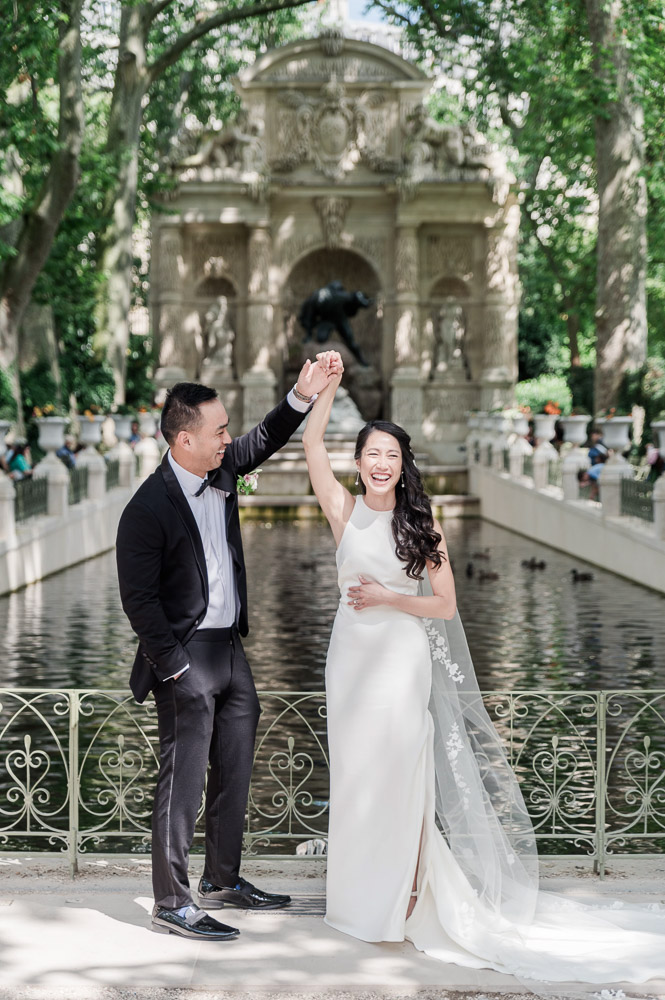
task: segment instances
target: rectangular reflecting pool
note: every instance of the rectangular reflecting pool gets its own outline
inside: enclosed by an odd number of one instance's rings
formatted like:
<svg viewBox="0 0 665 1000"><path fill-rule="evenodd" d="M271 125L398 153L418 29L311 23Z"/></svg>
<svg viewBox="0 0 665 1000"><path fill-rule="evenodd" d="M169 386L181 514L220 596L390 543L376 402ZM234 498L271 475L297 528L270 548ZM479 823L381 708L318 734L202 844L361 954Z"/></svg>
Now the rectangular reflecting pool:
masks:
<svg viewBox="0 0 665 1000"><path fill-rule="evenodd" d="M455 572L460 612L482 690L665 688L665 597L481 520L449 520L444 526ZM0 626L3 654L0 660L0 686L125 688L136 643L119 603L114 553L108 553L0 599ZM321 690L327 646L338 600L333 536L322 522L251 522L242 526L248 575L251 632L244 642L259 688L278 690ZM591 581L574 583L572 570L594 574ZM531 560L546 563L543 569L529 569L522 564ZM482 572L498 573L499 580L481 580Z"/></svg>

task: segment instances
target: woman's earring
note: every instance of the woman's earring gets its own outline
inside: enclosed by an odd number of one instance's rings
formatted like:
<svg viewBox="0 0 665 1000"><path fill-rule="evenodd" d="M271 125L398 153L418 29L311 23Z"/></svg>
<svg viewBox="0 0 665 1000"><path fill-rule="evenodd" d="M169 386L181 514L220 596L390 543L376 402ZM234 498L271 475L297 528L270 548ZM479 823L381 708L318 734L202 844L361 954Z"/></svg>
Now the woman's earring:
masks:
<svg viewBox="0 0 665 1000"><path fill-rule="evenodd" d="M357 472L355 483L356 486L358 486L360 482L360 480L359 469Z"/></svg>
<svg viewBox="0 0 665 1000"><path fill-rule="evenodd" d="M402 472L401 479L401 487L404 488L405 484L404 476Z"/></svg>

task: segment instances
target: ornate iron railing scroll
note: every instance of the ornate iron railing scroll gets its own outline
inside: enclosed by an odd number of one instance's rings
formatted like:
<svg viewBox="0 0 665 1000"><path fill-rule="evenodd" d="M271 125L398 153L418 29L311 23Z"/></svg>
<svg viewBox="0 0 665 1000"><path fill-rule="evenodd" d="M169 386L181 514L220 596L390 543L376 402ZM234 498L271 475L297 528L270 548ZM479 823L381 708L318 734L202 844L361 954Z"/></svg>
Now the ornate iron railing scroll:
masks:
<svg viewBox="0 0 665 1000"><path fill-rule="evenodd" d="M528 811L532 820L541 853L554 853L561 846L595 857L598 813L597 752L599 729L597 692L575 692L519 691L487 693L484 698L492 720L505 742L509 761L519 777Z"/></svg>
<svg viewBox="0 0 665 1000"><path fill-rule="evenodd" d="M299 842L327 836L329 781L325 693L309 693L299 696L291 692L263 692L259 694L263 711L257 736L254 768L248 810L245 849L249 854L257 854L279 844L289 845L292 854Z"/></svg>
<svg viewBox="0 0 665 1000"><path fill-rule="evenodd" d="M0 850L56 850L69 852L72 868L85 851L144 852L149 851L151 801L159 758L156 719L152 702L140 707L125 692L83 689L66 690L0 689ZM665 691L543 691L486 692L486 706L505 743L509 759L518 774L542 853L582 853L593 859L601 872L608 856L631 849L656 854L665 844ZM258 693L262 703L245 835L247 854L292 853L299 842L327 836L328 764L324 692L263 691ZM195 841L200 844L204 831L199 823Z"/></svg>
<svg viewBox="0 0 665 1000"><path fill-rule="evenodd" d="M605 692L606 748L606 771L603 784L603 800L605 825L603 855L617 854L631 843L640 842L650 852L662 851L665 840L665 692L652 692L633 690Z"/></svg>
<svg viewBox="0 0 665 1000"><path fill-rule="evenodd" d="M70 842L70 798L72 786L70 743L72 692L60 690L0 690L0 846L23 850L33 850L38 847L68 849Z"/></svg>

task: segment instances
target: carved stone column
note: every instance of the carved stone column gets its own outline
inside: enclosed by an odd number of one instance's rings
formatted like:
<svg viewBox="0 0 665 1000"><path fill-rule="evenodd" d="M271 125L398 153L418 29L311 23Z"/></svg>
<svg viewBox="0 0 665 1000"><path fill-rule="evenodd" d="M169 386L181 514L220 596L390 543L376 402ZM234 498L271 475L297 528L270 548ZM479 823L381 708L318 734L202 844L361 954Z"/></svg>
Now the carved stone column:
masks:
<svg viewBox="0 0 665 1000"><path fill-rule="evenodd" d="M247 369L241 379L243 390L243 432L253 428L274 405L276 380L270 364L272 347L273 308L270 297L269 275L272 256L272 243L271 236L267 223L251 227L248 243L247 332Z"/></svg>
<svg viewBox="0 0 665 1000"><path fill-rule="evenodd" d="M157 274L153 276L152 285L157 303L153 326L157 331L159 355L159 365L154 378L157 388L167 388L179 381L194 377L194 372L187 363L187 347L183 339L183 290L182 286L183 244L180 228L166 228L160 229L157 260Z"/></svg>
<svg viewBox="0 0 665 1000"><path fill-rule="evenodd" d="M418 287L419 259L417 230L415 226L401 226L396 233L395 258L395 340L394 344L395 362L391 385L391 415L394 422L404 426L416 441L421 440L423 411Z"/></svg>
<svg viewBox="0 0 665 1000"><path fill-rule="evenodd" d="M519 206L515 203L508 205L504 214L497 225L487 233L485 284L486 293L484 314L481 321L482 329L481 405L483 409L494 409L510 402L517 375L517 333L520 290L517 269L517 241L519 225Z"/></svg>

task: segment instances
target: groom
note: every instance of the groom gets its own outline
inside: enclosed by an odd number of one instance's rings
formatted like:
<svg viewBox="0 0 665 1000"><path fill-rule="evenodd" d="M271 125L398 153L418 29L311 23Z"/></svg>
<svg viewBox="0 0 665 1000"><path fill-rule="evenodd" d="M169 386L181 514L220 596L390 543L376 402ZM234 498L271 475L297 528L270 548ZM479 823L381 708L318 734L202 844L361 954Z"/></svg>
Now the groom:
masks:
<svg viewBox="0 0 665 1000"><path fill-rule="evenodd" d="M140 487L123 512L117 535L117 564L122 605L140 641L129 684L140 704L152 690L157 708L160 760L152 821L153 930L199 939L225 940L237 937L240 931L215 920L193 902L187 874L189 854L209 763L205 813L205 868L198 889L198 900L214 910L228 905L249 909L284 907L291 897L264 892L238 875L259 705L252 676L240 639L248 632L247 588L237 501L237 476L253 471L290 439L319 391L341 370L341 356L331 352L305 364L293 389L252 431L232 440L226 411L215 390L195 383L179 383L169 390L162 412L161 431L170 448L158 468Z"/></svg>

